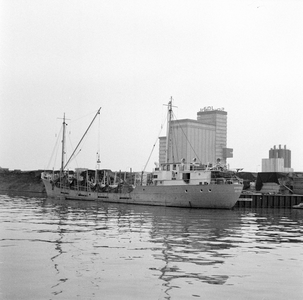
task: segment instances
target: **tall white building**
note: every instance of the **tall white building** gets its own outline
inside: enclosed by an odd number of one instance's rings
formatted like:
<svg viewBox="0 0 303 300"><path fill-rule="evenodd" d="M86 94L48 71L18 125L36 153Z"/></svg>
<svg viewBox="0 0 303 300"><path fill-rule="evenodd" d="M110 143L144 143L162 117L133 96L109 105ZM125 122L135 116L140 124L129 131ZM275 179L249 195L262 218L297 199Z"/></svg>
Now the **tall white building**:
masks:
<svg viewBox="0 0 303 300"><path fill-rule="evenodd" d="M227 143L227 112L225 112L223 108L215 109L212 107L205 107L197 113L197 120L184 119L180 120L171 121L171 138L174 140L172 149L169 153L169 162L177 162L184 158L187 162L191 162L195 157L198 162L204 164L210 163L215 164L219 158L222 164L226 164L226 159L232 157L233 157L233 149L226 147ZM160 137L159 150L159 162L160 164L165 162L166 152L166 137Z"/></svg>

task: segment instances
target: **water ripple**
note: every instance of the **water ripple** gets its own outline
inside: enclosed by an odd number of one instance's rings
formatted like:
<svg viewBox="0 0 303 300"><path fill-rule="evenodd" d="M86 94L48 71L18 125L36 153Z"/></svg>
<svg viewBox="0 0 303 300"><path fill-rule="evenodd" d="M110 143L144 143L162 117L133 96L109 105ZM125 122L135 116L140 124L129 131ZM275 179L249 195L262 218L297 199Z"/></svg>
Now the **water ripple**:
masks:
<svg viewBox="0 0 303 300"><path fill-rule="evenodd" d="M258 289L264 299L301 299L300 282L302 266L303 220L301 212L289 210L197 210L111 204L92 202L88 203L73 201L55 201L42 198L0 195L1 206L0 217L2 221L0 245L0 258L1 268L6 275L2 279L1 294L8 299L20 299L20 294L25 299L98 299L106 294L106 299L187 299L207 296L207 299L217 299L220 294L233 299L252 299L251 292ZM293 287L287 296L283 288L284 282ZM19 282L18 288L14 289L14 282ZM7 278L16 278L13 283ZM29 285L32 292L27 294Z"/></svg>

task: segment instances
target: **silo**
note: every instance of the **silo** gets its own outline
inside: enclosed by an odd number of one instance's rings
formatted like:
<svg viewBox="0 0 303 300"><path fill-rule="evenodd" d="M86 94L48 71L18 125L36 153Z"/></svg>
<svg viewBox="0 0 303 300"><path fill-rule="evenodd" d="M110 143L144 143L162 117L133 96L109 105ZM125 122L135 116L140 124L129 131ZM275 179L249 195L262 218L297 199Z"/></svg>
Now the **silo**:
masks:
<svg viewBox="0 0 303 300"><path fill-rule="evenodd" d="M275 146L269 150L269 158L283 158L284 160L284 167L287 168L291 168L291 151L287 149L285 144L283 149L282 149L280 144L278 150L276 146Z"/></svg>

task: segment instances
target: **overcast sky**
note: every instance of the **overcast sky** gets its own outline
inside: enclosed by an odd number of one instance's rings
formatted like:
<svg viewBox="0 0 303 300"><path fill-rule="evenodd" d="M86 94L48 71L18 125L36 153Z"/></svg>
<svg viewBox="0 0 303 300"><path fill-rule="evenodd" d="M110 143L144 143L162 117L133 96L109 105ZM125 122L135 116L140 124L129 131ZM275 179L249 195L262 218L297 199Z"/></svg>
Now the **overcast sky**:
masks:
<svg viewBox="0 0 303 300"><path fill-rule="evenodd" d="M179 119L185 118L196 119L197 111L206 106L223 107L228 114L228 136L227 146L234 149L234 158L227 160L232 168L242 167L246 171L261 171L261 158L268 158L268 150L275 145L286 145L292 154L292 167L297 171L303 171L303 17L303 1L287 0L264 1L244 0L212 1L103 0L94 1L80 0L0 0L0 53L1 59L0 74L1 78L0 95L0 166L4 168L28 170L53 167L50 162L62 120L63 112L69 120L67 147L75 146L99 107L102 107L100 140L101 168L143 170L165 119L166 109L163 105L172 97L177 108L175 112ZM98 144L98 123L88 136L81 152L74 161L75 167L95 167ZM151 170L158 157L158 142L146 169ZM56 168L60 167L60 152L56 160ZM166 134L164 127L160 135Z"/></svg>

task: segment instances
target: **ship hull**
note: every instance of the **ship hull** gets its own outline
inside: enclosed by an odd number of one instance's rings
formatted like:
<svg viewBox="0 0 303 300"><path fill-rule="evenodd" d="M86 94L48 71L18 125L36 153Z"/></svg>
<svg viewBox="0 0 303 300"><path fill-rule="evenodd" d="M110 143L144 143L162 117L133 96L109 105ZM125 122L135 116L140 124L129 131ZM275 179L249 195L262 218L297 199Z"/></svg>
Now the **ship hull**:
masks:
<svg viewBox="0 0 303 300"><path fill-rule="evenodd" d="M84 191L62 188L52 185L49 180L43 179L48 197L53 198L69 200L94 201L98 201L118 203L165 206L175 207L198 208L209 208L230 209L235 205L239 198L242 190L242 184L220 184L198 185L159 186L149 185L151 186L137 186L130 192L117 192L104 192Z"/></svg>

